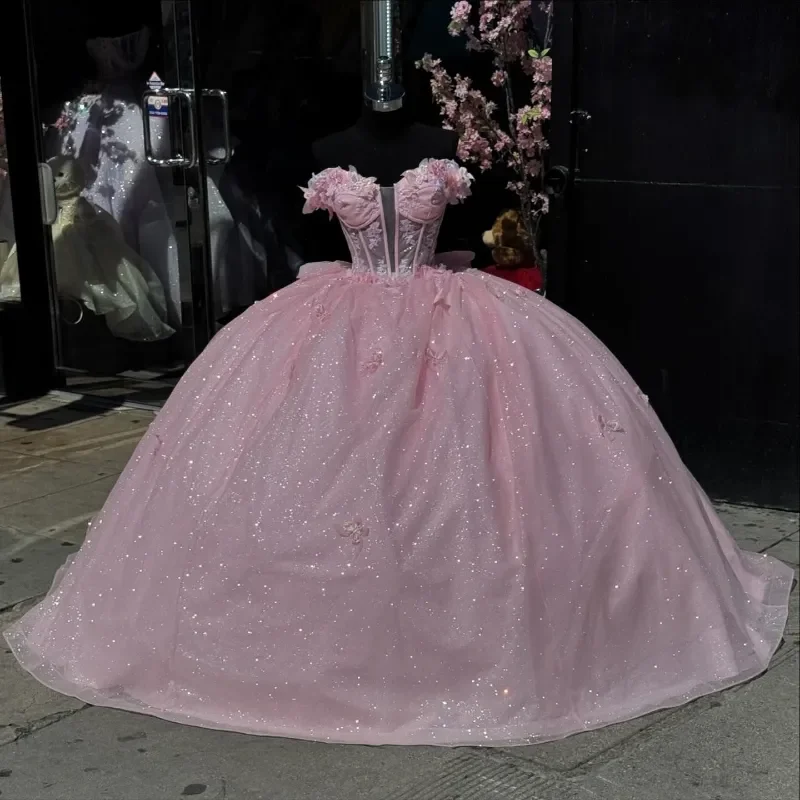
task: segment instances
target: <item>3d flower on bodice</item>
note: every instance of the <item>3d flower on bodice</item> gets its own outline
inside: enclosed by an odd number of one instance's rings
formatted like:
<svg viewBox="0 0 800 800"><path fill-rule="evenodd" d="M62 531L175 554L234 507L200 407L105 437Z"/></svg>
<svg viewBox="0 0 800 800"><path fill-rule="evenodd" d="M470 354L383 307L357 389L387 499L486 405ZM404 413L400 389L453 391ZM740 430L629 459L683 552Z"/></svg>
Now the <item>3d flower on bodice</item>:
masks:
<svg viewBox="0 0 800 800"><path fill-rule="evenodd" d="M348 242L352 257L353 270L381 275L410 275L420 266L433 265L437 238L447 205L457 203L469 196L473 177L464 168L449 160L431 159L422 162L417 168L406 171L393 187L380 187L375 178L363 177L352 167L348 170L338 167L327 169L314 176L303 191L306 201L303 211L309 213L321 209L338 218Z"/></svg>

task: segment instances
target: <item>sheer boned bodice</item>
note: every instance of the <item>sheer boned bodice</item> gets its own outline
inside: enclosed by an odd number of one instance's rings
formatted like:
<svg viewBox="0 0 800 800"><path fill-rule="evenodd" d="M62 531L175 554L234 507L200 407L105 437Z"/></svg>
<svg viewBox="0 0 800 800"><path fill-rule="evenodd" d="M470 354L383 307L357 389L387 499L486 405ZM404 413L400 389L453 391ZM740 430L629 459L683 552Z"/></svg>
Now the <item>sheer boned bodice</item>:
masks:
<svg viewBox="0 0 800 800"><path fill-rule="evenodd" d="M415 169L406 172L393 187L380 187L374 178L364 178L354 169L331 168L313 176L304 192L306 200L305 214L322 208L338 218L351 252L353 270L381 275L411 275L421 266L433 266L437 239L447 205L459 202L469 195L472 176L452 160L425 160Z"/></svg>

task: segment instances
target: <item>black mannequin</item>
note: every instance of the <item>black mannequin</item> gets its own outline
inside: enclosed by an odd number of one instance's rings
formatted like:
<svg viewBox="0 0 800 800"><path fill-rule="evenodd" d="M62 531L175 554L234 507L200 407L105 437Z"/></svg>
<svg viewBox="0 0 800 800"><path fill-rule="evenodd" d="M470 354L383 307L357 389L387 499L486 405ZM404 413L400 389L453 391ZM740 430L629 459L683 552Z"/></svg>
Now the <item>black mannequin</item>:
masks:
<svg viewBox="0 0 800 800"><path fill-rule="evenodd" d="M364 105L361 117L353 126L316 141L312 147L316 171L331 167L354 168L364 177L375 177L381 186L391 186L399 180L404 171L415 168L426 158L455 159L458 140L455 132L413 122L406 107L391 111L375 111L369 105Z"/></svg>

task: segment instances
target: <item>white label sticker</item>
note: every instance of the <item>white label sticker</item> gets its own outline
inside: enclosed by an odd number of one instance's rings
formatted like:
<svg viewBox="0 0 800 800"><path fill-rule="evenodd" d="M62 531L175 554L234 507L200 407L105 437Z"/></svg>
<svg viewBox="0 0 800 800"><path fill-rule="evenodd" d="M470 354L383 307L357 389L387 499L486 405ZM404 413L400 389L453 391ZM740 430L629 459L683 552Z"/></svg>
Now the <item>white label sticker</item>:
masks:
<svg viewBox="0 0 800 800"><path fill-rule="evenodd" d="M147 85L150 90L156 92L161 90L164 86L164 82L160 78L156 72L153 72L147 82Z"/></svg>

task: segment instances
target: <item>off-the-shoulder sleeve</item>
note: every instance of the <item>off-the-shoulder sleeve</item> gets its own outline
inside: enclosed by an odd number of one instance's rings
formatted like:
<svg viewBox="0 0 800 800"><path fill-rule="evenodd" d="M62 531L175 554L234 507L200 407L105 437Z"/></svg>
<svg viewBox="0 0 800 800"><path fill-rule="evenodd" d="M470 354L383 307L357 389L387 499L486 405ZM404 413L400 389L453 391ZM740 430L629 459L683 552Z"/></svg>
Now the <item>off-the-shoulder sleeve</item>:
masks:
<svg viewBox="0 0 800 800"><path fill-rule="evenodd" d="M339 168L328 168L313 176L306 187L301 187L305 200L303 213L308 214L318 210L327 210L332 216L335 191L342 181L342 175L343 171Z"/></svg>
<svg viewBox="0 0 800 800"><path fill-rule="evenodd" d="M471 195L471 184L475 178L465 168L457 164L455 161L448 160L444 162L445 170L445 181L447 201L451 204L455 204L462 201Z"/></svg>

